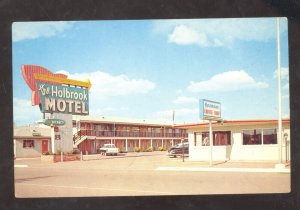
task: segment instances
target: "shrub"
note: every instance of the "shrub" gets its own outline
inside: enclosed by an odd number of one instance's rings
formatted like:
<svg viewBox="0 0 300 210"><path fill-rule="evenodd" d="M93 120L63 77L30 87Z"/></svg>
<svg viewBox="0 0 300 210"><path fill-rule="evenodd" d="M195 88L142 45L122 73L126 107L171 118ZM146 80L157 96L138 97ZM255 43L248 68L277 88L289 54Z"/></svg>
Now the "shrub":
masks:
<svg viewBox="0 0 300 210"><path fill-rule="evenodd" d="M43 155L52 155L54 154L50 151L46 151L48 152L44 152Z"/></svg>
<svg viewBox="0 0 300 210"><path fill-rule="evenodd" d="M62 151L62 149L61 148L57 149L57 150L55 154L60 155Z"/></svg>
<svg viewBox="0 0 300 210"><path fill-rule="evenodd" d="M137 147L135 147L134 150L134 152L139 152L141 150Z"/></svg>
<svg viewBox="0 0 300 210"><path fill-rule="evenodd" d="M146 151L149 152L153 152L153 147L150 146Z"/></svg>
<svg viewBox="0 0 300 210"><path fill-rule="evenodd" d="M161 146L159 148L158 146L158 151L166 151L166 148Z"/></svg>
<svg viewBox="0 0 300 210"><path fill-rule="evenodd" d="M72 148L74 149L69 153L72 154L80 154L80 150L76 148Z"/></svg>

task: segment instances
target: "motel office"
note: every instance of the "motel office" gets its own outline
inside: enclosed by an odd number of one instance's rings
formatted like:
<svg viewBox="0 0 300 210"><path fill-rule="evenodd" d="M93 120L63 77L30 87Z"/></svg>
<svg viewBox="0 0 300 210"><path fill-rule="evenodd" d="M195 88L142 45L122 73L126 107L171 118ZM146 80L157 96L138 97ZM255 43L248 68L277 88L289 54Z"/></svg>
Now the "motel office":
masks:
<svg viewBox="0 0 300 210"><path fill-rule="evenodd" d="M278 120L225 120L220 123L216 122L212 124L213 136L212 159L218 161L234 160L239 161L259 161L263 160L270 161L274 161L279 160L279 156L278 127ZM187 129L189 145L189 160L194 161L210 161L209 129L209 122L204 122L202 123L181 125L174 127ZM282 144L282 161L290 161L290 120L285 118L282 122L283 133Z"/></svg>

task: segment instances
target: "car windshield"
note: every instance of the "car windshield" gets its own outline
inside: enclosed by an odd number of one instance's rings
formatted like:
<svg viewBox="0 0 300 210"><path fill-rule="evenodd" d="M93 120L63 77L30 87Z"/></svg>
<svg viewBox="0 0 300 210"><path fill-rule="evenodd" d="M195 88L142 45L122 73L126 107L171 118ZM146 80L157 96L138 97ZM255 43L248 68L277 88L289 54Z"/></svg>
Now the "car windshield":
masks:
<svg viewBox="0 0 300 210"><path fill-rule="evenodd" d="M177 148L182 148L182 144L178 144L174 146ZM188 147L190 145L188 143L184 143L184 147Z"/></svg>
<svg viewBox="0 0 300 210"><path fill-rule="evenodd" d="M105 148L115 148L115 145L109 145L111 144L107 145L104 145Z"/></svg>

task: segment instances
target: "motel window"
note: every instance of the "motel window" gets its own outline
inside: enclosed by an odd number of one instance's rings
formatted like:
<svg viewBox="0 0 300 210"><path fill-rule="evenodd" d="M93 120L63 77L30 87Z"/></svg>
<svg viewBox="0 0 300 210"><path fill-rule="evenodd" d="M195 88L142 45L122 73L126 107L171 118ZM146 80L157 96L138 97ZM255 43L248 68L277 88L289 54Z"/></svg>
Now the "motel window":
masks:
<svg viewBox="0 0 300 210"><path fill-rule="evenodd" d="M172 134L173 131L172 128L167 128L166 131L167 129L167 133Z"/></svg>
<svg viewBox="0 0 300 210"><path fill-rule="evenodd" d="M210 144L209 137L209 133L207 132L203 132L201 136L202 136L201 141L202 139L202 146L209 146Z"/></svg>
<svg viewBox="0 0 300 210"><path fill-rule="evenodd" d="M263 144L277 144L277 134L276 129L263 129Z"/></svg>
<svg viewBox="0 0 300 210"><path fill-rule="evenodd" d="M23 140L23 148L34 148L34 140Z"/></svg>
<svg viewBox="0 0 300 210"><path fill-rule="evenodd" d="M72 127L75 128L77 127L77 124L75 120L73 120L72 123Z"/></svg>
<svg viewBox="0 0 300 210"><path fill-rule="evenodd" d="M213 144L214 146L225 145L230 145L231 132L229 131L218 131L213 133Z"/></svg>
<svg viewBox="0 0 300 210"><path fill-rule="evenodd" d="M229 131L214 131L213 134L213 145L215 146L219 146L230 145L231 143L231 132ZM195 133L194 134L194 145L197 146L209 146L210 144L209 137L209 133L207 132L197 132Z"/></svg>
<svg viewBox="0 0 300 210"><path fill-rule="evenodd" d="M253 130L244 130L243 133L243 145L253 145L270 144L277 144L277 134L276 129L255 129Z"/></svg>
<svg viewBox="0 0 300 210"><path fill-rule="evenodd" d="M200 146L201 145L202 137L202 133L198 132L195 132L194 135L194 146Z"/></svg>
<svg viewBox="0 0 300 210"><path fill-rule="evenodd" d="M194 146L209 146L209 136L207 132L195 132L194 135Z"/></svg>

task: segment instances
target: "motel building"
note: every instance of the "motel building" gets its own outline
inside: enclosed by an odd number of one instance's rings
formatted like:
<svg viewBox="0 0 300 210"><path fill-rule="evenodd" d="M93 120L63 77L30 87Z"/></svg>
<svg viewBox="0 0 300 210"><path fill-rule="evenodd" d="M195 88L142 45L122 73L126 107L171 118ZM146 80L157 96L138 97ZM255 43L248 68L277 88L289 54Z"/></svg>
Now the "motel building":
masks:
<svg viewBox="0 0 300 210"><path fill-rule="evenodd" d="M182 141L187 141L187 136L186 129L174 128L172 123L150 120L128 119L99 116L84 116L72 115L72 127L73 135L70 139L64 138L54 141L59 142L63 145L72 144L73 148L77 148L85 154L97 154L97 149L108 143L114 144L119 148L120 152L133 152L135 148L139 148L140 151L145 151L151 146L155 152L161 147L166 150L172 146L177 144ZM38 157L51 150L51 127L43 124L41 120L35 125L19 126L14 128L14 153L16 158L33 157ZM60 126L61 131L65 126ZM71 152L68 148L66 152Z"/></svg>
<svg viewBox="0 0 300 210"><path fill-rule="evenodd" d="M127 119L108 117L85 116L73 115L73 133L74 147L79 148L81 151L91 153L97 153L97 149L107 143L111 143L118 147L121 152L133 152L135 148L139 148L140 151L145 151L151 146L155 152L160 147L167 149L181 142L182 140L187 141L187 136L186 129L182 128L174 128L172 123L168 123L159 121L132 119Z"/></svg>
<svg viewBox="0 0 300 210"><path fill-rule="evenodd" d="M225 161L229 160L240 161L275 161L279 160L279 153L280 149L278 139L278 120L225 120L221 122L212 121L213 138L212 155L212 161ZM209 128L209 122L200 122L202 123L180 125L176 125L175 128L187 129L189 146L189 160L194 161L210 161ZM281 147L282 155L282 162L290 161L290 119L283 119L282 122L283 135Z"/></svg>

